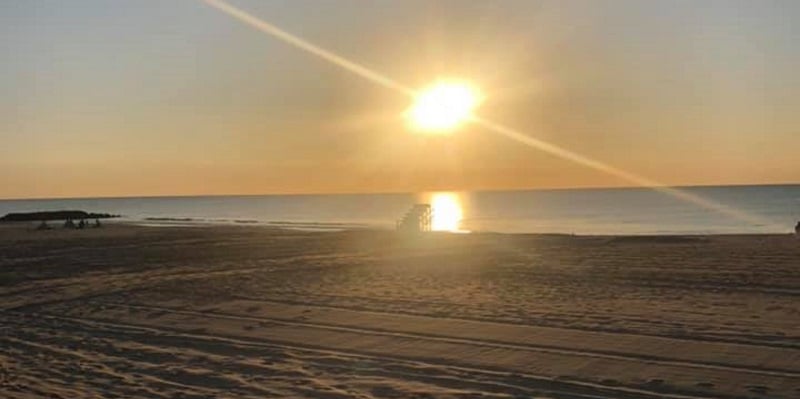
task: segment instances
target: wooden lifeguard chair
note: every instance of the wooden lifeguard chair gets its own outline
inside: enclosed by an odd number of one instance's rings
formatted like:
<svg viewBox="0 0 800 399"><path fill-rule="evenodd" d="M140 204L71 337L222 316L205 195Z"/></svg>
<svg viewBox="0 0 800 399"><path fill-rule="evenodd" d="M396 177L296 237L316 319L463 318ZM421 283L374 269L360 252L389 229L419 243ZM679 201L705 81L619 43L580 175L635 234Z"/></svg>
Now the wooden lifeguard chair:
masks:
<svg viewBox="0 0 800 399"><path fill-rule="evenodd" d="M414 233L427 232L431 231L432 217L432 209L430 204L414 204L401 219L396 222L397 231Z"/></svg>

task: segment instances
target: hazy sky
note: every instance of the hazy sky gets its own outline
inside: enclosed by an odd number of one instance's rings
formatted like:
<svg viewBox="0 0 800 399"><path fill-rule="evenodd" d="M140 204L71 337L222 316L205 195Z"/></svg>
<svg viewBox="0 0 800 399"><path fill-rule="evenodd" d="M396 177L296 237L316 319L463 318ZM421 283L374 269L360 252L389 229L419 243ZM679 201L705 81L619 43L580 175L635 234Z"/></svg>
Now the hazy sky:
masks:
<svg viewBox="0 0 800 399"><path fill-rule="evenodd" d="M197 0L47 0L0 2L0 198L34 197L409 191L439 189L495 189L625 185L623 181L520 145L501 136L468 126L445 138L411 133L401 115L410 99L329 64L244 25ZM531 135L670 184L800 183L800 2L736 1L376 1L230 0L233 5L415 88L441 77L456 77L475 82L488 96L479 113Z"/></svg>

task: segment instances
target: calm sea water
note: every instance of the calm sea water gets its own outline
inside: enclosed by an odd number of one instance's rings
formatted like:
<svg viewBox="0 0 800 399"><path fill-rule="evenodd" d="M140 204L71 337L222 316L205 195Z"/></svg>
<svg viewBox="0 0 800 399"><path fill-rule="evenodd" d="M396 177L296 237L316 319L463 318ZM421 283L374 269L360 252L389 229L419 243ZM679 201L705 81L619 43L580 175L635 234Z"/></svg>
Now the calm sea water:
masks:
<svg viewBox="0 0 800 399"><path fill-rule="evenodd" d="M764 221L760 223L747 222L644 188L546 190L475 192L450 192L437 195L425 194L282 195L256 196L166 197L23 200L0 200L0 213L47 210L72 209L120 214L126 219L148 223L247 223L329 228L359 226L393 228L395 222L413 203L433 201L435 215L442 226L471 231L596 234L689 234L734 233L788 233L800 217L800 185L738 186L684 188L690 193L725 204ZM173 218L186 220L168 222L151 218Z"/></svg>

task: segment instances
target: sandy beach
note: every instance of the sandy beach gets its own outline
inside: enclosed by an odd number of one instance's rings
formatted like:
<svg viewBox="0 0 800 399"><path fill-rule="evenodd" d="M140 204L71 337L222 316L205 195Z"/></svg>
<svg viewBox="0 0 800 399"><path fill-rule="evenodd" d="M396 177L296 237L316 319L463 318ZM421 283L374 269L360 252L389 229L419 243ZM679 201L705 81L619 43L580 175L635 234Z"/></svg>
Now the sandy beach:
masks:
<svg viewBox="0 0 800 399"><path fill-rule="evenodd" d="M28 225L0 226L0 398L212 398L308 397L313 398L487 397L620 398L800 398L800 241L791 236L603 237L434 233L417 240L386 231L304 232L256 227L149 227L113 223L101 229L32 231Z"/></svg>

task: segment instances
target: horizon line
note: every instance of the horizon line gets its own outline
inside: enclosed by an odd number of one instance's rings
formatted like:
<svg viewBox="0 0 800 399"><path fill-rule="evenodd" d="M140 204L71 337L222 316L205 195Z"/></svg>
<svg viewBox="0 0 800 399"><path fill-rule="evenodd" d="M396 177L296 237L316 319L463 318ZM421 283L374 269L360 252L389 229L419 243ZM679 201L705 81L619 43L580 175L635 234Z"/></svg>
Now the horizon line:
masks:
<svg viewBox="0 0 800 399"><path fill-rule="evenodd" d="M348 191L312 192L261 193L243 194L232 193L224 194L168 194L146 195L95 196L53 197L8 197L0 198L0 201L21 201L101 199L135 199L164 198L191 198L214 197L252 197L275 196L327 196L364 195L402 195L439 192L473 192L477 193L486 192L544 191L599 190L618 190L633 189L652 190L652 188L634 185L622 185L618 186L577 186L571 187L505 188L441 189L427 189L411 191L390 191L352 192ZM796 182L748 183L667 185L661 186L667 188L709 188L732 187L767 187L790 186L800 186L800 181Z"/></svg>

